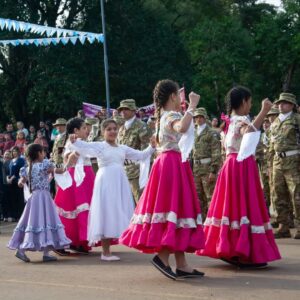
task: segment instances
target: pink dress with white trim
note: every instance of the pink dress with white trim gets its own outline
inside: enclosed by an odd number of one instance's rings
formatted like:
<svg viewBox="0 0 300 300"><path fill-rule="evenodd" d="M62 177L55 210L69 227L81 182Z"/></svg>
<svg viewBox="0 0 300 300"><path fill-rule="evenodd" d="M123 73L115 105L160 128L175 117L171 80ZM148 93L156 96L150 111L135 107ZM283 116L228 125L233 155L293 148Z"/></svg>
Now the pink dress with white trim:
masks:
<svg viewBox="0 0 300 300"><path fill-rule="evenodd" d="M248 263L264 263L282 258L275 242L263 193L260 181L256 162L253 155L240 162L237 161L237 157L243 137L240 132L243 123L250 124L246 116L233 116L227 134L225 138L225 145L227 158L220 172L216 185L212 199L204 225L204 230L206 237L205 249L195 253L199 255L209 256L215 258L227 258L225 259L239 258L240 261Z"/></svg>
<svg viewBox="0 0 300 300"><path fill-rule="evenodd" d="M130 224L128 228L122 235L119 241L126 246L134 248L146 253L154 253L166 248L171 252L179 251L192 252L203 248L204 244L204 237L200 206L195 188L193 176L190 166L188 162L182 163L181 158L181 154L178 145L181 135L175 132L172 128L172 123L182 118L181 114L173 111L163 113L160 123L160 142L158 150L160 153L155 160L146 186L136 208Z"/></svg>
<svg viewBox="0 0 300 300"><path fill-rule="evenodd" d="M95 175L89 158L83 157L84 169L85 176L83 181L78 187L75 181L75 166L69 168L68 171L72 178L72 186L63 191L59 186L54 201L60 218L65 228L66 235L72 242L72 246L82 246L86 249L89 249L87 236L88 218L92 196L95 178ZM65 154L71 151L67 142Z"/></svg>

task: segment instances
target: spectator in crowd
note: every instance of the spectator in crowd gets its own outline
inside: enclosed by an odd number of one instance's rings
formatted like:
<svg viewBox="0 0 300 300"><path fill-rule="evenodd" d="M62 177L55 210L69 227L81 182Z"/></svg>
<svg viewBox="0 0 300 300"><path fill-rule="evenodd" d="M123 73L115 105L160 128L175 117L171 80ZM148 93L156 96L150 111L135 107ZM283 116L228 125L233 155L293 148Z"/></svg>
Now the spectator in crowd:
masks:
<svg viewBox="0 0 300 300"><path fill-rule="evenodd" d="M28 143L29 144L33 143L36 137L36 130L34 126L32 125L30 125L29 128L29 133L26 139Z"/></svg>
<svg viewBox="0 0 300 300"><path fill-rule="evenodd" d="M24 126L24 123L22 121L18 121L17 123L17 127L18 131L23 131L25 135L25 137L26 139L29 133L28 128L27 130Z"/></svg>
<svg viewBox="0 0 300 300"><path fill-rule="evenodd" d="M0 170L2 179L2 185L1 183L2 189L2 211L3 221L8 222L8 221L12 221L12 216L10 196L10 186L8 185L7 178L9 175L9 167L11 160L11 155L12 155L10 151L5 151L4 153L2 162Z"/></svg>
<svg viewBox="0 0 300 300"><path fill-rule="evenodd" d="M3 154L3 150L5 143L5 141L4 134L0 134L0 152L1 150Z"/></svg>
<svg viewBox="0 0 300 300"><path fill-rule="evenodd" d="M147 117L145 109L144 110L143 108L139 110L138 113L139 117L143 122L147 123L149 118Z"/></svg>
<svg viewBox="0 0 300 300"><path fill-rule="evenodd" d="M19 219L23 211L24 207L24 203L23 188L19 188L18 184L19 176L20 169L25 166L25 160L21 155L20 149L16 146L12 148L12 159L9 166L9 176L7 176L7 182L10 186L10 197L12 213L12 221L15 221Z"/></svg>
<svg viewBox="0 0 300 300"><path fill-rule="evenodd" d="M13 124L11 123L7 123L6 126L6 131L3 133L7 134L11 134L12 139L15 140L16 138L16 132L14 131Z"/></svg>
<svg viewBox="0 0 300 300"><path fill-rule="evenodd" d="M39 124L39 129L44 136L46 136L46 132L45 123L44 121L40 121Z"/></svg>
<svg viewBox="0 0 300 300"><path fill-rule="evenodd" d="M13 146L17 146L19 149L21 154L24 154L26 141L25 134L24 132L20 130L20 131L17 132L17 136L16 138L15 145Z"/></svg>
<svg viewBox="0 0 300 300"><path fill-rule="evenodd" d="M48 153L49 147L49 145L46 138L43 135L41 131L42 130L38 130L37 132L37 136L35 140L34 141L35 144L40 144L44 149L46 153Z"/></svg>
<svg viewBox="0 0 300 300"><path fill-rule="evenodd" d="M49 147L50 151L52 148L53 144L51 140L51 136L53 127L51 121L49 120L48 119L45 123L45 137L47 140Z"/></svg>
<svg viewBox="0 0 300 300"><path fill-rule="evenodd" d="M12 137L11 133L5 133L5 141L3 149L4 152L8 150L12 150L10 149L14 146L15 142Z"/></svg>

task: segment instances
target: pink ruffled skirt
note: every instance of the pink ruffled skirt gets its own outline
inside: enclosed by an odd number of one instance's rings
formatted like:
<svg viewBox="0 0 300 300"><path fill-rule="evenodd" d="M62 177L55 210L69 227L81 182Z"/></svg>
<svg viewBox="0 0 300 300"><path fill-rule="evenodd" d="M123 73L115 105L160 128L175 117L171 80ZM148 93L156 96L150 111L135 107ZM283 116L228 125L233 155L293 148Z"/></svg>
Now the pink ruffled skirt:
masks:
<svg viewBox="0 0 300 300"><path fill-rule="evenodd" d="M275 242L263 193L261 186L257 165L253 156L250 157L241 162L236 161L237 154L230 154L227 158L220 172L216 185L212 199L204 225L204 230L206 238L205 250L197 251L196 254L216 258L227 258L225 259L239 258L240 261L250 263L264 263L276 260L281 258L278 248Z"/></svg>
<svg viewBox="0 0 300 300"><path fill-rule="evenodd" d="M136 208L129 227L122 235L119 240L122 244L134 248L146 253L153 253L158 252L165 248L172 252L180 251L185 252L194 252L204 247L204 237L200 206L196 191L193 177L191 169L188 163L181 163L181 153L174 151L168 151L161 153L154 163L146 186Z"/></svg>
<svg viewBox="0 0 300 300"><path fill-rule="evenodd" d="M74 174L75 168L71 168L68 170L71 176L73 181L72 186L63 191L59 187L54 200L57 207L58 213L62 223L63 223L67 237L72 240L72 245L77 246L82 246L88 248L87 234L88 218L89 210L92 197L95 175L93 170L91 166L84 166L85 177L83 181L80 186L76 187L76 184L74 180Z"/></svg>

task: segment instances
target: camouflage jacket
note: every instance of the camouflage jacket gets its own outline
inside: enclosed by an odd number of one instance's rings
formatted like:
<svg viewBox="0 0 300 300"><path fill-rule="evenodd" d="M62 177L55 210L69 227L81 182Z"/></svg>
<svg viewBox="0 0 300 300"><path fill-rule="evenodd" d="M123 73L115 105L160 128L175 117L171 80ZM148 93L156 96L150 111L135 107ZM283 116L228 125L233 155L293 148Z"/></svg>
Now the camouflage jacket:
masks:
<svg viewBox="0 0 300 300"><path fill-rule="evenodd" d="M299 150L299 139L300 117L297 113L292 113L287 119L282 122L277 117L272 124L271 131L271 150L274 150L276 152L284 152L294 150Z"/></svg>
<svg viewBox="0 0 300 300"><path fill-rule="evenodd" d="M92 129L87 139L88 142L101 141L103 141L103 137L101 133L100 125L98 124L94 124L93 126L92 124Z"/></svg>
<svg viewBox="0 0 300 300"><path fill-rule="evenodd" d="M65 132L63 133L58 135L55 140L52 151L52 160L55 164L55 165L59 167L60 166L63 164L63 153L64 147L66 140L66 134Z"/></svg>
<svg viewBox="0 0 300 300"><path fill-rule="evenodd" d="M212 173L217 174L220 167L221 161L221 145L219 137L219 134L208 126L206 126L199 136L196 129L195 132L195 140L194 144L192 157L194 162L194 171L197 171L197 173L202 174ZM212 162L205 164L198 163L201 159L205 159L210 158Z"/></svg>
<svg viewBox="0 0 300 300"><path fill-rule="evenodd" d="M130 128L126 130L124 124L120 127L118 135L118 144L124 144L134 149L142 150L148 147L151 134L150 128L145 123L140 120L136 118L132 123ZM139 165L127 160L125 162L125 169L127 173L128 178L130 179L139 178Z"/></svg>
<svg viewBox="0 0 300 300"><path fill-rule="evenodd" d="M296 113L292 113L287 119L281 122L279 118L276 118L271 127L271 131L270 146L269 153L281 153L296 150L300 151L300 115ZM282 158L275 154L273 160L274 164L282 164L283 160L284 162L283 166L287 169L293 168L296 164L299 168L299 159L300 155L295 155L283 158Z"/></svg>

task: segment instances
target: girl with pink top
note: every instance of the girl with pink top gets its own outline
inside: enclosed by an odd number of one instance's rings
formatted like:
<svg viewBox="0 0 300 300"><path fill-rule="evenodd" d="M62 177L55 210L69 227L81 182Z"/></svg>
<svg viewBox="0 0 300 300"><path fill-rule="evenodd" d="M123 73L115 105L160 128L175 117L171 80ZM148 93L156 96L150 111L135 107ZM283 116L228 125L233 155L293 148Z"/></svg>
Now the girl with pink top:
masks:
<svg viewBox="0 0 300 300"><path fill-rule="evenodd" d="M224 142L227 156L218 178L212 199L204 225L204 230L206 237L205 249L197 252L197 254L217 258L241 268L261 268L267 266L267 262L279 259L281 258L277 246L275 242L263 193L259 177L257 166L254 155L244 156L243 160L238 158L244 155L240 150L242 141L246 134L254 133L257 129L261 127L263 120L273 104L267 99L263 100L261 110L255 120L251 123L248 116L252 103L251 93L247 88L241 87L235 87L228 92L228 104L231 115L229 127ZM250 140L250 144L255 142Z"/></svg>
<svg viewBox="0 0 300 300"><path fill-rule="evenodd" d="M181 112L178 84L170 80L163 80L158 82L154 90L153 95L158 120L156 136L158 145L158 156L154 161L148 182L138 203L128 229L121 235L120 242L127 246L137 249L145 253L157 253L151 263L166 276L172 279L191 277L200 277L205 274L189 266L185 257L185 252L194 252L203 248L204 244L204 237L202 225L200 206L196 191L192 172L188 162L183 162L178 142L183 134L194 128L192 124L193 112L199 102L200 96L192 92L189 96L190 102L189 108L183 117ZM176 273L172 271L168 261L171 253L175 254L176 266Z"/></svg>

